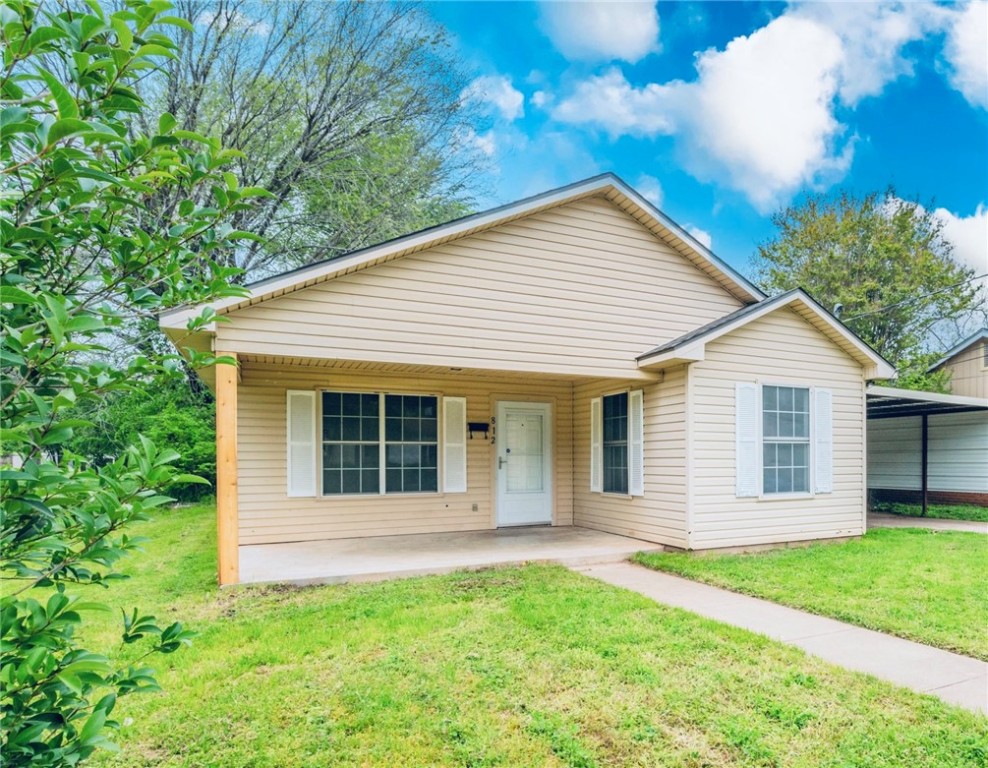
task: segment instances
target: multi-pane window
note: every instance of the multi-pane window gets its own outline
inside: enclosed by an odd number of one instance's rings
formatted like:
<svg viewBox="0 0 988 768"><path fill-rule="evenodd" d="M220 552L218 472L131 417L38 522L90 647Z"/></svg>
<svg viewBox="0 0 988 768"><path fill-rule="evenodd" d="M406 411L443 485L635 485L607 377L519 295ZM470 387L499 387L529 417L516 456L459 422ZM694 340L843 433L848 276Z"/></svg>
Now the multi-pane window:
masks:
<svg viewBox="0 0 988 768"><path fill-rule="evenodd" d="M602 397L602 430L603 434L602 449L603 491L624 494L628 493L628 392Z"/></svg>
<svg viewBox="0 0 988 768"><path fill-rule="evenodd" d="M437 490L438 474L438 427L437 398L429 396L385 395L386 492L433 492Z"/></svg>
<svg viewBox="0 0 988 768"><path fill-rule="evenodd" d="M809 388L762 386L763 493L767 494L809 492L810 434Z"/></svg>
<svg viewBox="0 0 988 768"><path fill-rule="evenodd" d="M327 495L350 494L377 494L382 492L382 465L384 469L384 490L389 493L437 491L438 422L436 397L354 393L324 392L322 396L323 493ZM382 410L384 414L384 433L382 441Z"/></svg>

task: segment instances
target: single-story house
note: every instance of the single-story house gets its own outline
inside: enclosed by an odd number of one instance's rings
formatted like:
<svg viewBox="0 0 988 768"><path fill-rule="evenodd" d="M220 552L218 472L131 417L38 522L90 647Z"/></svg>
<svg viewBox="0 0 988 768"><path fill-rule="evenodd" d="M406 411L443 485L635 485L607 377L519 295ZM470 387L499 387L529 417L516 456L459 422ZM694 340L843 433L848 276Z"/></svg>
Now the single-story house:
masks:
<svg viewBox="0 0 988 768"><path fill-rule="evenodd" d="M868 381L892 377L893 367L802 290L769 298L620 179L608 174L255 283L247 296L211 304L223 321L191 334L186 326L202 307L179 308L162 314L160 324L177 348L207 349L236 358L239 366L220 365L205 374L217 397L219 567L221 584L239 582L238 549L258 544L490 529L507 526L581 526L684 549L710 549L861 535L866 527L865 389Z"/></svg>
<svg viewBox="0 0 988 768"><path fill-rule="evenodd" d="M929 373L944 369L950 371L950 392L955 395L980 398L984 399L988 398L988 326L966 338L945 353L942 358L929 368Z"/></svg>

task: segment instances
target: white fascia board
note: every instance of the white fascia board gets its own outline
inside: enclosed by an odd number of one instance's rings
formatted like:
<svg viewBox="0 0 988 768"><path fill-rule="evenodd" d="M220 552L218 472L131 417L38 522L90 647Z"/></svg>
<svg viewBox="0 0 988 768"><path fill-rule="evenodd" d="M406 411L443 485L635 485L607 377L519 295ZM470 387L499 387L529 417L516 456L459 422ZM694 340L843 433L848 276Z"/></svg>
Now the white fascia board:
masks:
<svg viewBox="0 0 988 768"><path fill-rule="evenodd" d="M659 224L685 243L705 260L750 294L755 301L767 299L767 295L760 289L745 278L738 272L717 256L682 227L634 190L615 177L611 185L618 191L648 213Z"/></svg>
<svg viewBox="0 0 988 768"><path fill-rule="evenodd" d="M642 359L638 361L639 368L647 369L667 367L683 363L699 362L705 360L705 342L696 342L691 344Z"/></svg>
<svg viewBox="0 0 988 768"><path fill-rule="evenodd" d="M800 289L796 289L791 300L785 303L790 304L798 299L808 306L823 321L831 328L845 339L863 355L872 361L873 365L868 372L868 379L885 379L892 378L896 373L896 369L862 340L860 339L822 307L811 297Z"/></svg>

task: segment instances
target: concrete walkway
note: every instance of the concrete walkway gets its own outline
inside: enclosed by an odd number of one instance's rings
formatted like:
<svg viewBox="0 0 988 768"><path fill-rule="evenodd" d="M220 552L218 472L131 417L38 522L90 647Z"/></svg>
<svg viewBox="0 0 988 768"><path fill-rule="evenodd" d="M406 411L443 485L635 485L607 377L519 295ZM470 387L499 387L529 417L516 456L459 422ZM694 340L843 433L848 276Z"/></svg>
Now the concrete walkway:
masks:
<svg viewBox="0 0 988 768"><path fill-rule="evenodd" d="M682 608L706 617L744 628L800 648L814 655L852 670L867 673L920 692L932 694L952 704L980 713L988 713L988 663L766 601L659 572L626 562L575 568L580 572L613 585L636 591L658 602Z"/></svg>
<svg viewBox="0 0 988 768"><path fill-rule="evenodd" d="M988 522L926 518L884 513L869 512L867 520L868 528L881 527L899 528L910 527L916 527L942 531L956 531L973 532L988 534Z"/></svg>

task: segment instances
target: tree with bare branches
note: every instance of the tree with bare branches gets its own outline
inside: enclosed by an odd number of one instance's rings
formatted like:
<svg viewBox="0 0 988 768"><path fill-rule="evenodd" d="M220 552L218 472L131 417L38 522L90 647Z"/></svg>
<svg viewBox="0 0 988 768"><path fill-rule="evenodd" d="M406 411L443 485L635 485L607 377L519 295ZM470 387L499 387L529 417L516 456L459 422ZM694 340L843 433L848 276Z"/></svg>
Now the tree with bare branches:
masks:
<svg viewBox="0 0 988 768"><path fill-rule="evenodd" d="M458 142L468 116L460 97L464 84L444 33L412 4L373 3L261 2L254 0L180 0L174 10L191 25L178 33L179 56L143 83L143 96L152 108L142 118L152 125L161 111L174 115L183 129L213 138L243 153L235 168L241 186L266 188L272 196L234 221L234 227L259 236L236 251L236 263L250 279L331 257L466 213L477 158ZM154 201L154 207L166 216L180 201L164 194Z"/></svg>

